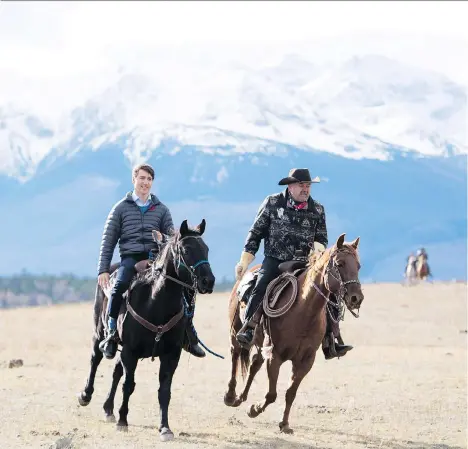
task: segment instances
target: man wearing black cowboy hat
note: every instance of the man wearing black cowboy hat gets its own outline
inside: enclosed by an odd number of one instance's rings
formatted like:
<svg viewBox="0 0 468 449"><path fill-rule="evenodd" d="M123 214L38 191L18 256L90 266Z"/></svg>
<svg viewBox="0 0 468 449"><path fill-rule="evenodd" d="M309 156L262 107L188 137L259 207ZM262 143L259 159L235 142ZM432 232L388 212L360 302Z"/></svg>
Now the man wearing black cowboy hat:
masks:
<svg viewBox="0 0 468 449"><path fill-rule="evenodd" d="M280 180L278 184L288 186L284 191L266 197L259 209L253 224L249 231L240 260L235 269L237 280L241 279L259 248L261 240L264 239L264 253L265 257L249 299L245 314L246 324L237 335L237 339L241 345L248 348L252 344L256 323L252 322L252 318L263 299L268 284L280 274L278 266L283 262L294 259L306 260L312 246L314 251L323 252L328 244L326 221L324 208L321 204L310 197L311 184L321 182L318 177L312 179L308 169L301 169L295 168L290 170L289 176ZM335 343L336 355L342 357L353 347ZM330 342L325 341L327 336L324 340L323 350L327 359L335 357L329 350Z"/></svg>

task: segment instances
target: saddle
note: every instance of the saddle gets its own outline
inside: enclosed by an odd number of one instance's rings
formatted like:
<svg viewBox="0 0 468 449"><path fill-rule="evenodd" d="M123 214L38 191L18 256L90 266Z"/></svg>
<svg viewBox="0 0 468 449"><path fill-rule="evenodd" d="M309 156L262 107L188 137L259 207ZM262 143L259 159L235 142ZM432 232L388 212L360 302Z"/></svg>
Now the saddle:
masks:
<svg viewBox="0 0 468 449"><path fill-rule="evenodd" d="M296 270L301 270L301 273L306 267L307 263L305 261L291 260L293 261L288 261L281 263L278 267L281 273L294 273L298 271ZM298 276L297 272L295 276Z"/></svg>
<svg viewBox="0 0 468 449"><path fill-rule="evenodd" d="M109 282L109 286L104 292L105 296L109 299L110 297L110 293L115 283L116 270L120 267L120 262L111 265L109 271L110 277ZM140 273L143 273L151 267L151 262L148 258L135 264L135 276Z"/></svg>
<svg viewBox="0 0 468 449"><path fill-rule="evenodd" d="M260 268L252 271L247 272L242 278L237 287L236 292L237 297L239 302L247 304L249 296L256 282Z"/></svg>
<svg viewBox="0 0 468 449"><path fill-rule="evenodd" d="M110 298L111 292L113 287L115 283L115 279L117 270L120 266L120 262L111 265L109 271L110 276L109 283L109 287L103 291L104 295L104 299L102 313L102 319L105 329L107 329L108 311L109 313L107 305ZM136 275L144 272L151 267L151 262L148 258L135 264L135 274L130 284L131 285ZM125 299L122 303L119 315L118 324L119 329L122 323L121 316L123 314L125 314L126 310L126 302ZM127 297L130 289L123 294L123 299Z"/></svg>
<svg viewBox="0 0 468 449"><path fill-rule="evenodd" d="M286 261L280 264L278 268L281 273L292 273L296 275L296 278L306 267L308 263L304 260L305 256L304 251L300 250L296 250L294 256L293 260Z"/></svg>
<svg viewBox="0 0 468 449"><path fill-rule="evenodd" d="M240 281L236 290L236 294L239 302L247 305L249 296L256 282L260 268L246 273ZM290 273L297 277L306 269L307 262L299 260L292 260L290 261L286 261L280 264L278 267L281 274L286 273ZM276 282L276 277L272 282Z"/></svg>
<svg viewBox="0 0 468 449"><path fill-rule="evenodd" d="M145 271L149 268L150 268L151 264L149 259L145 259L135 264L135 270L137 273L141 273ZM116 263L111 265L109 272L110 276L111 275L120 267L120 261Z"/></svg>

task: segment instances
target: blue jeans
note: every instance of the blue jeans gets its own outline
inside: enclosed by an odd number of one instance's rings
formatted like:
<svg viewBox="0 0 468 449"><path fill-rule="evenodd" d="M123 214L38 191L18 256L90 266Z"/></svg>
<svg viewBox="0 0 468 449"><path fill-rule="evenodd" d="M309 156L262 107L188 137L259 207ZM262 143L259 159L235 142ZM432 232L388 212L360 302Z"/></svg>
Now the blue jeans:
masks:
<svg viewBox="0 0 468 449"><path fill-rule="evenodd" d="M121 259L121 262L116 274L116 281L112 289L108 308L110 317L117 320L121 306L123 294L127 291L135 274L135 264L142 260L148 259L148 252L143 253L133 254L130 256L126 256Z"/></svg>

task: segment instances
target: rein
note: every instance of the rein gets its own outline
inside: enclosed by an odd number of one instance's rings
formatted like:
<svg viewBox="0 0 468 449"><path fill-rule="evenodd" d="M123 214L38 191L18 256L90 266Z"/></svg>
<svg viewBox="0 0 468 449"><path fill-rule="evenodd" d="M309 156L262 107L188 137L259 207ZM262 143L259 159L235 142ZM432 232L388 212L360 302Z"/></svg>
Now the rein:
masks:
<svg viewBox="0 0 468 449"><path fill-rule="evenodd" d="M357 313L352 310L344 300L344 297L346 293L346 286L350 284L360 284L359 279L354 279L346 281L342 280L338 267L334 259L335 255L340 252L344 252L352 254L349 250L343 249L336 249L331 254L327 265L322 276L325 288L331 293L335 294L336 298L336 303L330 300L320 289L314 281L313 284L314 289L326 300L328 312L332 321L336 323L344 319L345 306L355 318L359 318L359 308ZM332 292L329 286L328 275L331 275L340 285L337 293ZM336 320L330 310L330 305L331 305L338 310L338 317Z"/></svg>
<svg viewBox="0 0 468 449"><path fill-rule="evenodd" d="M192 266L188 265L180 249L179 243L186 239L190 238L201 239L201 236L185 236L177 241L175 245L177 249L176 251L172 246L171 249L173 255L174 261L177 261L176 271L179 276L180 267L186 268L189 272L191 279L192 284L188 284L187 282L184 282L179 279L169 275L166 272L156 268L154 262L152 265L152 274L154 278L158 274L192 291L196 291L197 287L198 279L195 273L196 268L200 266L205 264L209 264L208 260L201 260L197 262Z"/></svg>

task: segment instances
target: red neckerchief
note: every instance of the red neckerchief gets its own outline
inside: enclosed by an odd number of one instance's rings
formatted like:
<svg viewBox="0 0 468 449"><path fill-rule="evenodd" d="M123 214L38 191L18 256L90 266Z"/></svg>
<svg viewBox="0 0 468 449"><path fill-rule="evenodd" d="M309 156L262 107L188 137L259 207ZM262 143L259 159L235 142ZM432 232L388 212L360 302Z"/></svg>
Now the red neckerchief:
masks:
<svg viewBox="0 0 468 449"><path fill-rule="evenodd" d="M301 210L307 207L308 203L307 201L299 203L295 202L290 196L288 199L288 205L294 209L297 210Z"/></svg>
<svg viewBox="0 0 468 449"><path fill-rule="evenodd" d="M296 209L300 210L305 208L307 205L308 203L306 202L308 201L304 202L294 205L295 209Z"/></svg>

